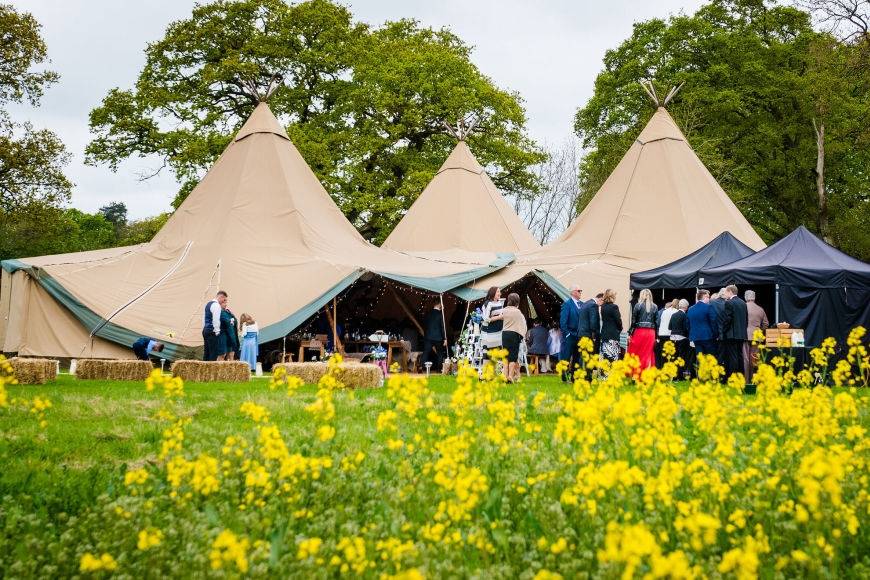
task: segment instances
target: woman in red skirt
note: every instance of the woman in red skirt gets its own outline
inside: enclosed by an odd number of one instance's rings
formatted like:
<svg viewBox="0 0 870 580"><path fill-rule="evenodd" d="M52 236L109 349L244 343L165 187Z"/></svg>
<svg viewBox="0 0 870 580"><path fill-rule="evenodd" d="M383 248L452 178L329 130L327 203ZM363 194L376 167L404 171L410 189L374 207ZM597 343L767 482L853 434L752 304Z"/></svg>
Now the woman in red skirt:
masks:
<svg viewBox="0 0 870 580"><path fill-rule="evenodd" d="M630 338L627 353L637 356L640 362L640 371L655 365L654 349L656 337L655 323L656 319L657 307L653 302L651 291L643 288L640 293L638 302L632 310L631 325L629 330Z"/></svg>

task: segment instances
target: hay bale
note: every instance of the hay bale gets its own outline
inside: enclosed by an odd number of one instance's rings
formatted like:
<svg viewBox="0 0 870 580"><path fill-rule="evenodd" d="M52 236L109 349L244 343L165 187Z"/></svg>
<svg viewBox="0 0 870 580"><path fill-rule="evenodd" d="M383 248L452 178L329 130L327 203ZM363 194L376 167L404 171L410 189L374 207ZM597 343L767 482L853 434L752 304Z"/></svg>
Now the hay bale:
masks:
<svg viewBox="0 0 870 580"><path fill-rule="evenodd" d="M372 364L352 362L343 362L336 373L336 378L349 388L375 388L383 385L384 377L382 370L376 365ZM327 373L328 367L326 363L312 362L305 362L301 363L282 363L273 366L273 374L276 368L284 368L288 375L297 376L307 384L315 384Z"/></svg>
<svg viewBox="0 0 870 580"><path fill-rule="evenodd" d="M179 360L172 364L171 370L173 377L181 377L184 381L199 382L249 382L251 373L250 365L243 361L213 361Z"/></svg>
<svg viewBox="0 0 870 580"><path fill-rule="evenodd" d="M140 360L112 360L90 359L82 359L77 362L76 377L83 380L120 380L143 381L148 378L154 367L150 361Z"/></svg>
<svg viewBox="0 0 870 580"><path fill-rule="evenodd" d="M59 362L53 359L12 357L9 361L13 369L13 372L19 384L43 384L56 379L58 363Z"/></svg>

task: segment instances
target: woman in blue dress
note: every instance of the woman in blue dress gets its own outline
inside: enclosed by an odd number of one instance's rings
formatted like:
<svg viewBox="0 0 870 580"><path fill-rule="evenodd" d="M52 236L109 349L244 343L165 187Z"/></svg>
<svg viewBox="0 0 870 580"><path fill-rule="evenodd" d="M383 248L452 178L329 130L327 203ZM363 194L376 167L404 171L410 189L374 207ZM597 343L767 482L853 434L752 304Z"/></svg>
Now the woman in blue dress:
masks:
<svg viewBox="0 0 870 580"><path fill-rule="evenodd" d="M241 339L241 353L240 360L247 362L253 372L256 368L258 352L258 328L257 324L251 315L243 313L240 319L241 329L240 333Z"/></svg>

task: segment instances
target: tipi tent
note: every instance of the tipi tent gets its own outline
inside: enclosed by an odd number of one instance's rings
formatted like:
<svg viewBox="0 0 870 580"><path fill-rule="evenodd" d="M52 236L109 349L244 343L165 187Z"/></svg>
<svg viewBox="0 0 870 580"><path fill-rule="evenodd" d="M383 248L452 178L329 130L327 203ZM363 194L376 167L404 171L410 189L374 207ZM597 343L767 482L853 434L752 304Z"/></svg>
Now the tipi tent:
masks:
<svg viewBox="0 0 870 580"><path fill-rule="evenodd" d="M490 262L492 253L517 253L541 248L539 244L503 197L470 150L465 141L461 139L431 181L384 242L382 247L418 255Z"/></svg>
<svg viewBox="0 0 870 580"><path fill-rule="evenodd" d="M463 289L463 294L480 293L489 285L507 286L533 273L564 294L566 287L577 283L585 290L584 297L607 288L617 290L625 317L629 298L629 278L632 273L658 266L685 255L726 231L754 250L764 248L763 242L697 156L665 108L660 106L611 174L581 214L558 240L538 250L518 255L514 263L498 273L474 284L472 290Z"/></svg>
<svg viewBox="0 0 870 580"><path fill-rule="evenodd" d="M792 327L804 329L806 345L818 346L825 337L833 336L841 343L852 328L859 325L870 326L870 265L845 254L821 240L801 225L793 232L765 249L739 260L714 268L703 269L699 274L707 285L716 287L731 284L747 286L771 285L775 287L774 321L787 321Z"/></svg>
<svg viewBox="0 0 870 580"><path fill-rule="evenodd" d="M260 103L215 164L152 241L144 245L95 253L3 261L4 277L0 301L6 321L0 341L6 350L29 354L78 357L117 354L118 349L106 342L127 347L139 336L159 337L167 343L165 354L171 358L193 355L192 349L201 344L201 324L204 302L220 288L228 291L233 311L254 313L260 325L262 342L281 337L307 319L367 271L433 292L443 292L494 271L511 259L503 256L482 267L461 262L426 260L373 246L363 239L330 198L265 103Z"/></svg>
<svg viewBox="0 0 870 580"><path fill-rule="evenodd" d="M699 280L699 272L705 268L711 268L730 263L753 254L753 250L736 238L729 232L723 232L711 241L692 253L667 264L647 271L632 274L630 278L631 290L647 288L652 289L674 289L695 288L702 284Z"/></svg>

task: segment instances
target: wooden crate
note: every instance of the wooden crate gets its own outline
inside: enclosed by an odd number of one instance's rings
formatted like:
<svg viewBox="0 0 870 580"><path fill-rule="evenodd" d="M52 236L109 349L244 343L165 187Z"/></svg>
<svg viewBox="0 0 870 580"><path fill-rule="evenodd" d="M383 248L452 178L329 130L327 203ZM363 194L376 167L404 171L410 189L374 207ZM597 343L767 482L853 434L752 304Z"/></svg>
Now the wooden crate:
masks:
<svg viewBox="0 0 870 580"><path fill-rule="evenodd" d="M765 332L766 346L770 348L774 348L782 346L786 346L786 344L780 344L781 340L789 346L791 346L791 340L792 334L799 331L799 332L803 333L803 329L791 328L786 329L768 328Z"/></svg>

